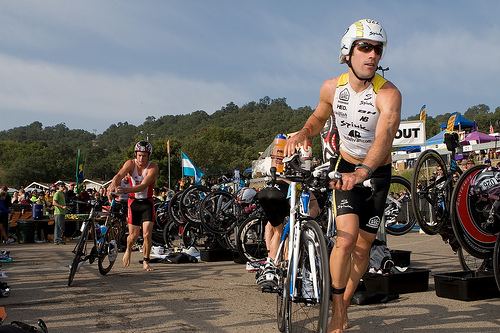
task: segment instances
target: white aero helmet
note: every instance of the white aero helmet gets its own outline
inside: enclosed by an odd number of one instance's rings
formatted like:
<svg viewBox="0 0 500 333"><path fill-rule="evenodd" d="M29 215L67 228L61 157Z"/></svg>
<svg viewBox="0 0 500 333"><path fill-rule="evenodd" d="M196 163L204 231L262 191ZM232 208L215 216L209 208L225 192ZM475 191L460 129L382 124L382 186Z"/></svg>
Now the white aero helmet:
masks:
<svg viewBox="0 0 500 333"><path fill-rule="evenodd" d="M376 21L369 19L362 19L352 24L346 31L343 36L341 40L341 46L339 62L342 64L346 63L346 56L350 54L353 44L357 40L364 39L383 43L383 49L381 59L382 59L385 53L386 48L387 44L387 35L383 27Z"/></svg>

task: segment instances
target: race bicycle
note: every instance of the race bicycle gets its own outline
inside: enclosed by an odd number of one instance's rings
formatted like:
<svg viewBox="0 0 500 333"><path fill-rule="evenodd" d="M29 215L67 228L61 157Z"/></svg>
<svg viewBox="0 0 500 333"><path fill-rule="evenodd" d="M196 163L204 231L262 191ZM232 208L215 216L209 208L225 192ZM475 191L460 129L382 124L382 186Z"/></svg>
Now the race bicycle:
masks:
<svg viewBox="0 0 500 333"><path fill-rule="evenodd" d="M290 182L290 211L289 218L285 225L282 239L278 249L277 255L274 261L276 265L279 278L277 289L277 317L278 329L282 332L326 332L329 309L330 288L329 259L325 238L319 224L309 214L309 203L310 197L308 180L312 180L310 171L301 170L297 154L292 157L283 161L295 174L283 176ZM276 169L271 167L272 182L276 181Z"/></svg>
<svg viewBox="0 0 500 333"><path fill-rule="evenodd" d="M99 271L101 275L105 275L109 273L117 257L119 245L122 235L124 216L119 211L115 211L111 208L107 209L103 207L104 212L96 211L99 204L95 199L89 202L91 209L89 215L82 224L80 237L73 251L74 257L70 267L68 281L68 286L71 286L75 275L85 261L87 261L91 264L97 259Z"/></svg>

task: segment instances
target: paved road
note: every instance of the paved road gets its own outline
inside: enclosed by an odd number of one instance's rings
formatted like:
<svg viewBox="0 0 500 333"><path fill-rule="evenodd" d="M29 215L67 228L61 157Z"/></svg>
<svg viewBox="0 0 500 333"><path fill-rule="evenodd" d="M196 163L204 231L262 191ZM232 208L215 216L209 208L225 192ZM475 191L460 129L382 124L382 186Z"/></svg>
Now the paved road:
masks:
<svg viewBox="0 0 500 333"><path fill-rule="evenodd" d="M121 265L121 253L115 266L107 276L100 276L96 263L90 265L86 263L77 274L72 287L67 287L68 264L71 260L73 245L33 244L11 244L0 248L10 250L14 259L13 263L2 264L2 269L9 276L6 280L13 290L8 298L0 298L0 305L5 307L8 315L7 321L17 320L34 324L39 317L45 320L51 333L84 332L227 332L278 332L275 322L275 296L259 292L254 281L254 274L245 272L245 266L231 262L202 262L195 264L154 264L155 272L144 272L138 262L142 255L139 251L133 253L133 267L126 268ZM385 304L352 306L349 313L352 327L346 332L500 332L500 298L469 302L436 297L432 273L459 271L458 259L449 246L443 243L439 236L429 236L413 231L408 235L397 237L389 236L388 241L390 249L412 250L411 267L426 268L432 270L428 291L401 295L399 299Z"/></svg>

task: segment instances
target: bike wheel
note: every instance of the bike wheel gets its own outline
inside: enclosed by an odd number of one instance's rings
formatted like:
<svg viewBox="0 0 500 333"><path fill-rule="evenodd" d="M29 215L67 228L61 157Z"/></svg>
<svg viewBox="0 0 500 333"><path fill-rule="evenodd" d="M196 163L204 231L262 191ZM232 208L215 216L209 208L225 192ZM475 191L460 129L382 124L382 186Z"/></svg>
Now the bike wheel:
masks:
<svg viewBox="0 0 500 333"><path fill-rule="evenodd" d="M454 233L458 241L463 249L476 258L483 259L492 258L497 237L496 235L482 228L481 224L486 221L487 215L491 206L489 206L489 201L482 201L478 196L471 192L472 187L474 186L476 177L486 166L484 165L476 165L465 171L456 183L451 200L453 204L452 215L451 219Z"/></svg>
<svg viewBox="0 0 500 333"><path fill-rule="evenodd" d="M248 262L253 262L265 260L267 256L267 250L265 238L265 228L267 221L263 215L258 217L248 218L238 228L238 233L236 239L236 246L240 256Z"/></svg>
<svg viewBox="0 0 500 333"><path fill-rule="evenodd" d="M201 203L200 208L200 220L203 226L209 231L215 234L224 234L233 230L241 214L241 209L237 201L235 196L225 191L215 191L206 196Z"/></svg>
<svg viewBox="0 0 500 333"><path fill-rule="evenodd" d="M182 195L183 191L180 191L175 194L171 199L168 205L168 215L176 222L181 225L187 223L184 219L181 214L180 203L180 199Z"/></svg>
<svg viewBox="0 0 500 333"><path fill-rule="evenodd" d="M110 271L114 264L116 260L118 252L118 245L120 240L121 232L121 222L108 215L106 223L107 230L99 247L98 254L98 268L101 275L106 275Z"/></svg>
<svg viewBox="0 0 500 333"><path fill-rule="evenodd" d="M179 226L175 221L171 220L166 223L166 224L163 230L163 239L164 243L167 248L174 248L182 243L182 234L181 230L182 226Z"/></svg>
<svg viewBox="0 0 500 333"><path fill-rule="evenodd" d="M497 237L497 239L495 242L494 250L493 255L493 269L495 278L497 285L497 286L500 290L500 237Z"/></svg>
<svg viewBox="0 0 500 333"><path fill-rule="evenodd" d="M278 255L278 257L276 261L277 265L278 280L277 291L277 322L278 328L280 332L284 332L286 330L288 322L288 307L290 296L289 289L290 291L290 283L291 279L288 273L288 261L285 255L286 250L282 249L282 251ZM288 237L285 237L284 241L286 245L288 241Z"/></svg>
<svg viewBox="0 0 500 333"><path fill-rule="evenodd" d="M443 159L437 151L433 150L425 150L416 161L412 177L411 188L411 200L413 211L415 215L417 223L424 232L430 235L437 234L446 225L446 221L449 216L448 211L451 193L451 188L443 185L448 176L447 169ZM441 167L442 173L440 177L436 177L434 173Z"/></svg>
<svg viewBox="0 0 500 333"><path fill-rule="evenodd" d="M215 238L215 236L204 229L200 223L187 222L184 226L182 234L182 240L185 247L188 248L192 246L198 248L203 247L207 248L217 246L219 246L219 244Z"/></svg>
<svg viewBox="0 0 500 333"><path fill-rule="evenodd" d="M297 291L297 294L290 298L287 305L287 332L326 332L328 321L330 290L330 283L329 260L324 236L317 222L313 220L309 220L303 223L299 248L299 260L296 273L298 276L287 279L286 285L295 281L296 285L293 289Z"/></svg>
<svg viewBox="0 0 500 333"><path fill-rule="evenodd" d="M200 206L201 202L206 196L210 192L210 188L200 185L192 185L182 193L180 200L180 211L183 218L187 221L196 223L200 223Z"/></svg>
<svg viewBox="0 0 500 333"><path fill-rule="evenodd" d="M475 257L471 255L460 247L457 251L457 253L461 267L463 271L471 271L469 270L477 271L481 271L488 270L488 261L491 259L480 259Z"/></svg>
<svg viewBox="0 0 500 333"><path fill-rule="evenodd" d="M71 264L69 273L68 282L68 286L71 286L75 275L83 261L82 257L85 258L86 254L86 249L89 236L90 229L93 224L92 222L87 220L88 221L84 221L84 227L79 239L73 251L75 255Z"/></svg>
<svg viewBox="0 0 500 333"><path fill-rule="evenodd" d="M385 216L385 228L387 233L396 236L404 235L413 229L417 221L411 205L411 183L406 178L399 176L391 176L391 184L389 193L401 193L401 191L405 192L405 196L397 200L393 197L388 196L384 212Z"/></svg>

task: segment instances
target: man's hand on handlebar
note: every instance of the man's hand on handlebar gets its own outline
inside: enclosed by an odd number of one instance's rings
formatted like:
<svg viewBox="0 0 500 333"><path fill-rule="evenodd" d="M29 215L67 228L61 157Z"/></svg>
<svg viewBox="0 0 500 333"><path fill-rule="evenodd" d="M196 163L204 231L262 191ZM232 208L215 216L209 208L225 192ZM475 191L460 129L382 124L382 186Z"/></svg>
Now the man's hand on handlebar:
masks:
<svg viewBox="0 0 500 333"><path fill-rule="evenodd" d="M361 186L366 186L370 187L369 182L365 184L366 177L361 171L357 170L350 173L340 173L336 171L329 173L330 180L331 179L329 183L331 188L335 190L344 191L348 191L358 184L364 184Z"/></svg>

